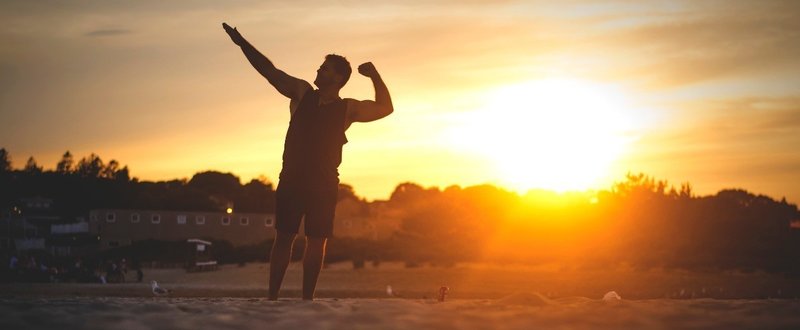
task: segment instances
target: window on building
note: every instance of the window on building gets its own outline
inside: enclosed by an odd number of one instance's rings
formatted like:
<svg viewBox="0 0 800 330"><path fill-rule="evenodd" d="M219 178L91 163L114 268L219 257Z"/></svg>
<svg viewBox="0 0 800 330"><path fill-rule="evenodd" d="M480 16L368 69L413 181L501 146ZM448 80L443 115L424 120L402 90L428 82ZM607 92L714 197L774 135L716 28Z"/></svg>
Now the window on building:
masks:
<svg viewBox="0 0 800 330"><path fill-rule="evenodd" d="M120 245L119 241L108 241L108 246L111 247L118 247Z"/></svg>
<svg viewBox="0 0 800 330"><path fill-rule="evenodd" d="M155 214L151 215L151 222L154 224L159 224L161 220L161 218L159 214Z"/></svg>
<svg viewBox="0 0 800 330"><path fill-rule="evenodd" d="M249 218L245 217L241 217L240 220L240 224L243 225L249 225Z"/></svg>
<svg viewBox="0 0 800 330"><path fill-rule="evenodd" d="M274 218L270 217L267 217L265 220L265 226L270 227L272 227L274 224Z"/></svg>
<svg viewBox="0 0 800 330"><path fill-rule="evenodd" d="M231 221L230 217L229 217L225 216L227 217L222 217L221 220L221 224L224 225L230 225L230 219Z"/></svg>
<svg viewBox="0 0 800 330"><path fill-rule="evenodd" d="M205 223L205 217L203 216L196 216L195 221L197 225L204 225Z"/></svg>
<svg viewBox="0 0 800 330"><path fill-rule="evenodd" d="M97 221L97 217L96 214L90 214L90 221Z"/></svg>
<svg viewBox="0 0 800 330"><path fill-rule="evenodd" d="M112 223L115 222L115 213L111 212L110 212L106 214L106 220L108 223Z"/></svg>
<svg viewBox="0 0 800 330"><path fill-rule="evenodd" d="M187 220L187 216L185 215L178 215L177 218L177 224L186 224Z"/></svg>
<svg viewBox="0 0 800 330"><path fill-rule="evenodd" d="M131 219L130 217L131 223L139 223L140 221L140 215L138 213L135 213L131 214Z"/></svg>

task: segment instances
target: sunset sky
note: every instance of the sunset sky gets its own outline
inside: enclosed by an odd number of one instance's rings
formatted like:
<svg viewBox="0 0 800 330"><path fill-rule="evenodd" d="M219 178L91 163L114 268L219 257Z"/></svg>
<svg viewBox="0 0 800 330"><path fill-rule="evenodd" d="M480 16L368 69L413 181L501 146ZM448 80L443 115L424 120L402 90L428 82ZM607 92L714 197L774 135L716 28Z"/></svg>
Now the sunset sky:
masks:
<svg viewBox="0 0 800 330"><path fill-rule="evenodd" d="M130 167L132 176L145 180L184 179L201 170L232 172L246 181L261 175L276 183L280 169L283 140L289 121L288 100L276 92L251 66L221 28L222 21L230 24L285 72L311 82L326 53L344 54L354 66L372 60L390 89L396 112L380 122L354 124L347 133L340 181L353 185L357 194L372 199L386 199L398 183L410 181L429 186L496 184L521 192L533 188L562 190L605 189L629 172L642 172L675 184L690 182L698 194L712 194L723 188L740 188L797 203L800 197L800 1L210 1L49 1L3 0L0 7L0 145L10 152L14 167L22 167L29 156L51 169L67 149L78 159L92 152ZM341 96L370 100L374 95L369 79L354 73Z"/></svg>

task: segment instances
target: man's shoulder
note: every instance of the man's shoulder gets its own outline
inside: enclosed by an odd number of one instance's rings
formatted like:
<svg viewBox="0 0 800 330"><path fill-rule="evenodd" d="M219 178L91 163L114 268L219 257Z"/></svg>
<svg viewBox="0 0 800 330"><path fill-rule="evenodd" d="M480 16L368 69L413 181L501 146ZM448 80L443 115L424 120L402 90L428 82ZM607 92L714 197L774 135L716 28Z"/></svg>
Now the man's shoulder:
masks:
<svg viewBox="0 0 800 330"><path fill-rule="evenodd" d="M343 98L342 101L346 104L348 109L355 108L358 104L362 102L362 100L360 100L352 98Z"/></svg>
<svg viewBox="0 0 800 330"><path fill-rule="evenodd" d="M308 96L315 95L313 94L318 93L318 90L314 88L309 84L300 94L298 100L302 100L304 98Z"/></svg>

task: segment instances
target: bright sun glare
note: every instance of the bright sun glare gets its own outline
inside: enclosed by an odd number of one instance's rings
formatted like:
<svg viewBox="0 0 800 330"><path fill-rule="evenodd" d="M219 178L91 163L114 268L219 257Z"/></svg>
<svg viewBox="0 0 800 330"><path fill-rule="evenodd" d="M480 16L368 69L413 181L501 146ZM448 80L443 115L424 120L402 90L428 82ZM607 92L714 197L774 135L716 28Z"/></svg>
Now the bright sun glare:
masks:
<svg viewBox="0 0 800 330"><path fill-rule="evenodd" d="M450 133L452 141L461 148L490 159L496 169L495 178L502 185L521 192L536 188L559 191L582 190L596 187L609 177L612 163L623 154L630 139L626 134L631 129L630 110L622 92L615 88L585 81L568 79L545 79L503 87L488 93L484 103L474 111L466 114L460 119L465 121Z"/></svg>

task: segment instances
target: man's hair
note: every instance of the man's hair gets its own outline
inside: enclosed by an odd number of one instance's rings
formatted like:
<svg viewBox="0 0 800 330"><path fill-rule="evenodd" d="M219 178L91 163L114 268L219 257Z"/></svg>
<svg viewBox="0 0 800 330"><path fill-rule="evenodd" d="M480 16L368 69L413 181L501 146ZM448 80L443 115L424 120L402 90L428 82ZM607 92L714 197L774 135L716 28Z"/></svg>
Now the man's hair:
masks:
<svg viewBox="0 0 800 330"><path fill-rule="evenodd" d="M344 86L350 78L352 71L350 64L345 57L338 55L334 54L330 54L325 57L325 60L330 62L333 66L334 70L338 73L343 76L343 79L341 85Z"/></svg>

